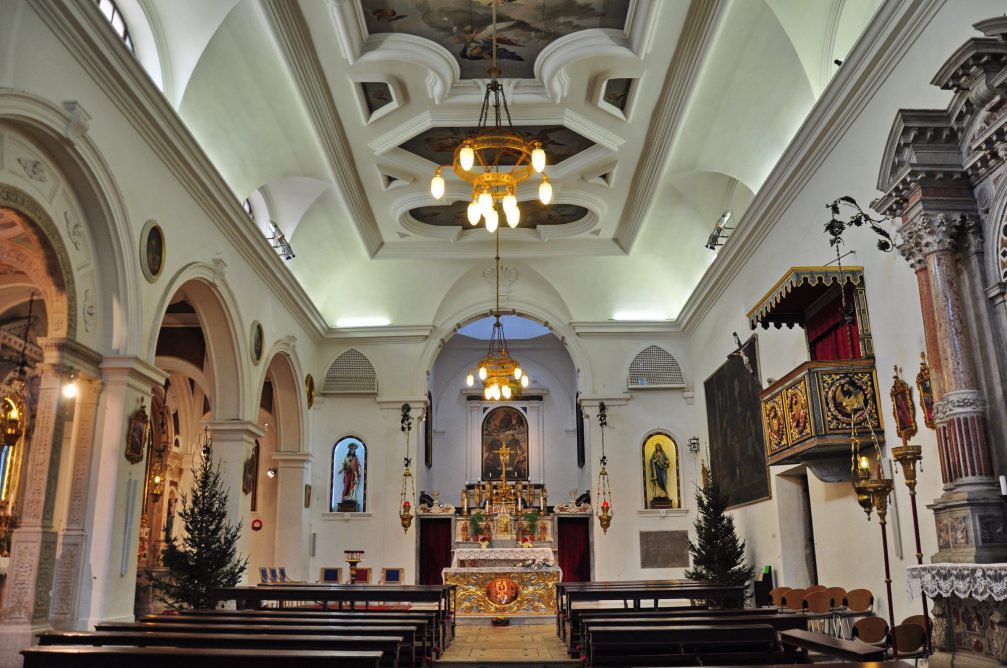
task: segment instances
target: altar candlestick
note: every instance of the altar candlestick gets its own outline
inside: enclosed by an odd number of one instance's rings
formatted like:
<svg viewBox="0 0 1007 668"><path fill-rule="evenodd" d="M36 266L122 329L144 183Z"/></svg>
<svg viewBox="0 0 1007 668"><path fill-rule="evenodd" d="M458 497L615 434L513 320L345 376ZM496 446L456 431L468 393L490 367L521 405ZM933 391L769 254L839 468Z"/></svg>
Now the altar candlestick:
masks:
<svg viewBox="0 0 1007 668"><path fill-rule="evenodd" d="M467 514L468 510L468 496L467 489L463 489L461 497L461 503L463 511L463 514Z"/></svg>
<svg viewBox="0 0 1007 668"><path fill-rule="evenodd" d="M545 491L543 488L540 493L540 511L543 515L545 512L545 505L546 507L545 498Z"/></svg>

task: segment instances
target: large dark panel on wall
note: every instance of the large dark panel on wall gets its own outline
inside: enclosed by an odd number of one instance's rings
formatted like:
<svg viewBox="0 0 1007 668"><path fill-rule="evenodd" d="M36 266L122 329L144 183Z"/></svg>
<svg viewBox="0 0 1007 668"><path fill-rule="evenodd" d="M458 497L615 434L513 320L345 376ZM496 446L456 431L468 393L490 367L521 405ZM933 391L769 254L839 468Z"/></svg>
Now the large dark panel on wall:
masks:
<svg viewBox="0 0 1007 668"><path fill-rule="evenodd" d="M585 582L591 580L590 516L561 517L560 515L557 519L557 538L558 564L562 570L562 582Z"/></svg>
<svg viewBox="0 0 1007 668"><path fill-rule="evenodd" d="M683 530L675 531L641 531L639 535L640 547L640 565L641 569L654 568L683 568L689 566L688 531Z"/></svg>
<svg viewBox="0 0 1007 668"><path fill-rule="evenodd" d="M442 575L442 569L451 567L451 555L453 539L452 532L452 517L419 517L419 577L418 584L425 585L429 584L436 585L443 584Z"/></svg>
<svg viewBox="0 0 1007 668"><path fill-rule="evenodd" d="M429 470L433 465L433 439L434 429L433 422L434 410L432 400L432 394L428 391L427 395L428 401L426 412L426 418L424 422L424 455L425 465Z"/></svg>
<svg viewBox="0 0 1007 668"><path fill-rule="evenodd" d="M770 498L769 476L761 420L761 408L759 394L762 389L759 379L757 340L754 334L742 347L740 353L733 353L724 364L704 382L709 434L710 463L713 479L729 498L729 508Z"/></svg>
<svg viewBox="0 0 1007 668"><path fill-rule="evenodd" d="M580 393L578 393L576 407L576 432L577 462L578 468L583 468L586 462L585 424L585 420L582 407L579 401Z"/></svg>

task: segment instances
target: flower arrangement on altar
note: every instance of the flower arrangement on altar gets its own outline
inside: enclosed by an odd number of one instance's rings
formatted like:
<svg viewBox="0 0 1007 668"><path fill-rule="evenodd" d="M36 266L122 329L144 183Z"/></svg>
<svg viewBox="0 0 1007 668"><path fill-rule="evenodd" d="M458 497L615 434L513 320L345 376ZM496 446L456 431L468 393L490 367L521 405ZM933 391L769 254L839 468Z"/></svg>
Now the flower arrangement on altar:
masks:
<svg viewBox="0 0 1007 668"><path fill-rule="evenodd" d="M545 557L532 557L520 563L520 567L533 570L538 570L548 568L550 565Z"/></svg>

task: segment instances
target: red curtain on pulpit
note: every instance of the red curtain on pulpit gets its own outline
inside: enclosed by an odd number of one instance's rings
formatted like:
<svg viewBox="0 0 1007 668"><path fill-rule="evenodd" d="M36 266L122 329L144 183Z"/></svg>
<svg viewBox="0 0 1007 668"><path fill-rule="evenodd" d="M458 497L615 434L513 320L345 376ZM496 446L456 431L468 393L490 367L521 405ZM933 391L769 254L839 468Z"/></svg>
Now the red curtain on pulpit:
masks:
<svg viewBox="0 0 1007 668"><path fill-rule="evenodd" d="M833 360L858 359L862 357L860 348L858 324L855 315L852 322L848 324L843 319L841 296L837 293L835 299L806 320L806 331L812 360ZM853 308L852 291L847 291L847 308Z"/></svg>
<svg viewBox="0 0 1007 668"><path fill-rule="evenodd" d="M557 560L563 574L562 582L580 582L591 581L591 570L590 557L591 549L589 541L590 525L590 517L557 517Z"/></svg>
<svg viewBox="0 0 1007 668"><path fill-rule="evenodd" d="M418 522L420 545L418 584L425 585L439 585L443 583L441 570L451 566L451 553L453 541L451 517L443 518L420 518Z"/></svg>

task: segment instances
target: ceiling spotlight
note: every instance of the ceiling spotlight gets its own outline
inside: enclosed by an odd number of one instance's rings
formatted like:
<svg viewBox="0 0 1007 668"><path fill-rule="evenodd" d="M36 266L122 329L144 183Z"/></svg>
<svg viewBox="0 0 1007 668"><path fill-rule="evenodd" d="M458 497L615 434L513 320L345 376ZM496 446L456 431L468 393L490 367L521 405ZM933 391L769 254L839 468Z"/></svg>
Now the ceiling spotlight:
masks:
<svg viewBox="0 0 1007 668"><path fill-rule="evenodd" d="M266 472L266 476L269 478L275 478L277 475L277 469L275 468L269 468Z"/></svg>
<svg viewBox="0 0 1007 668"><path fill-rule="evenodd" d="M733 212L729 209L723 212L715 225L713 230L710 235L706 244L706 248L710 250L715 250L720 246L724 245L721 240L726 238L725 232L734 229L733 227L728 227L727 224L730 220Z"/></svg>

